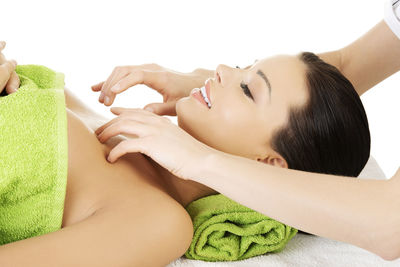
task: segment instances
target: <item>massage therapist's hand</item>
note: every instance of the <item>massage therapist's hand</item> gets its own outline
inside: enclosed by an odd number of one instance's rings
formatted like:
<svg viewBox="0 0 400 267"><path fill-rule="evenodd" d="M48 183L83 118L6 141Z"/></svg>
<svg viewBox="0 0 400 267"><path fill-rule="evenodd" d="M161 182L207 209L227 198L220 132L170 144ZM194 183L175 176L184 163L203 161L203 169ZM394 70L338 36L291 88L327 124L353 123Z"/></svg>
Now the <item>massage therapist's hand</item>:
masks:
<svg viewBox="0 0 400 267"><path fill-rule="evenodd" d="M16 92L19 87L20 83L19 77L18 76L15 71L15 68L17 64L15 60L12 60L8 61L5 57L1 51L3 50L6 44L3 40L0 43L0 93L2 93L4 89L6 90L7 94L10 94Z"/></svg>
<svg viewBox="0 0 400 267"><path fill-rule="evenodd" d="M160 93L163 97L163 103L150 103L143 108L151 108L151 111L159 115L165 115L176 116L175 105L180 98L188 96L193 88L203 86L206 79L212 76L214 72L203 69L197 69L190 73L183 73L174 71L155 64L143 64L145 65L123 66L116 67L106 81L104 81L91 87L93 91L101 91L99 98L99 102L104 103L107 107L112 104L116 95L137 84L144 84Z"/></svg>
<svg viewBox="0 0 400 267"><path fill-rule="evenodd" d="M199 141L175 124L167 117L160 116L146 110L140 109L133 109L114 107L110 110L118 116L102 126L95 131L100 142L103 143L112 137L121 134L135 135L135 137L122 141L111 150L108 156L108 161L112 163L125 154L129 153L138 152L145 154L150 157L173 174L180 178L189 180L196 175L198 168L203 167L201 163L205 157L216 150Z"/></svg>

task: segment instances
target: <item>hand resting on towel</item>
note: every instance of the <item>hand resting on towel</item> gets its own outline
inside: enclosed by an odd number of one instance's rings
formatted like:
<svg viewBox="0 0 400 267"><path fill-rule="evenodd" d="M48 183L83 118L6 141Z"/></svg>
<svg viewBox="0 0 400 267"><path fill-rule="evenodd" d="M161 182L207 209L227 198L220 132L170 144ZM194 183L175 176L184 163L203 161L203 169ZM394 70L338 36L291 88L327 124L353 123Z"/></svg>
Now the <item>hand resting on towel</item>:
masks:
<svg viewBox="0 0 400 267"><path fill-rule="evenodd" d="M5 56L1 52L4 48L6 44L6 42L2 41L0 43L0 96L2 96L16 92L19 87L20 83L19 77L18 76L15 71L15 66L16 68L17 62L14 60L6 60Z"/></svg>

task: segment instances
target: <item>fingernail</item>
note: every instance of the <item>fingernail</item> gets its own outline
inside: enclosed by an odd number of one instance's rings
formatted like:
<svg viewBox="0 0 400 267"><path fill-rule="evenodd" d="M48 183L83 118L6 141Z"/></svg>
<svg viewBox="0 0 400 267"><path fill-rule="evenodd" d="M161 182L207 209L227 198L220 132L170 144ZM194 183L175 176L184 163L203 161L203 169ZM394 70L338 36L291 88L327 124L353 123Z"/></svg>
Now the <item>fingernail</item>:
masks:
<svg viewBox="0 0 400 267"><path fill-rule="evenodd" d="M118 85L116 85L112 87L111 90L113 92L117 92L120 88L120 86Z"/></svg>
<svg viewBox="0 0 400 267"><path fill-rule="evenodd" d="M107 96L106 95L104 102L104 104L109 105L110 103L110 98Z"/></svg>

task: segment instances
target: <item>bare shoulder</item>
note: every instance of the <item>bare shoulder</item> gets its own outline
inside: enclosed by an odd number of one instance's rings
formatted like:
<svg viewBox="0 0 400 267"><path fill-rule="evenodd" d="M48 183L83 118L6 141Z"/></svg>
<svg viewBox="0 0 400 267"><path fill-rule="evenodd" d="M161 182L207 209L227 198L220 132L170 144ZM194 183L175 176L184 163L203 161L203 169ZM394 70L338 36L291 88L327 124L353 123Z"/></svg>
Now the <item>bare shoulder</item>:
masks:
<svg viewBox="0 0 400 267"><path fill-rule="evenodd" d="M68 255L76 255L76 262L88 262L86 266L97 265L96 256L105 261L98 266L118 266L118 261L122 265L145 266L163 266L184 254L190 244L193 234L193 225L190 217L182 205L170 196L161 181L148 162L142 155L133 153L125 156L112 165L105 160L105 154L113 144L101 144L90 129L78 117L68 110L69 136L69 163L68 184L64 215L64 228L56 232L36 238L24 240L19 246L10 244L8 249L10 257L14 246L16 255L20 255L21 251L25 251L27 257L31 258L35 247L46 247L53 248L54 253L58 258L48 262L58 266L75 264L71 259L63 258L64 253ZM79 251L83 252L89 259L84 259L82 255L78 255ZM54 250L56 247L63 248L63 251ZM44 266L38 257L38 265ZM119 253L110 253L106 251L116 251ZM91 212L86 212L89 207Z"/></svg>

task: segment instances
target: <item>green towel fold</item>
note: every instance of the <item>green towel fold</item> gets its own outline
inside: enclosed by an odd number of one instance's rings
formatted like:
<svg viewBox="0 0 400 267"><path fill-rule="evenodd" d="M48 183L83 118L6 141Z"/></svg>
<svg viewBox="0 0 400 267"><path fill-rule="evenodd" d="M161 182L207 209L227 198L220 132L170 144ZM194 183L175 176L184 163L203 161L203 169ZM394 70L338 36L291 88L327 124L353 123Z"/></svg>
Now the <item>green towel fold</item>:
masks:
<svg viewBox="0 0 400 267"><path fill-rule="evenodd" d="M16 93L0 97L0 245L55 231L61 228L65 198L68 164L67 118L65 106L64 87L64 75L43 66L35 65L20 65L15 69L21 80L21 86Z"/></svg>
<svg viewBox="0 0 400 267"><path fill-rule="evenodd" d="M290 239L297 233L297 229L291 227L270 218L260 213L241 205L221 194L217 194L201 198L190 203L186 208L192 219L194 228L194 235L191 245L184 255L190 259L194 259L206 261L232 261L241 260L271 252L278 252L282 250Z"/></svg>

